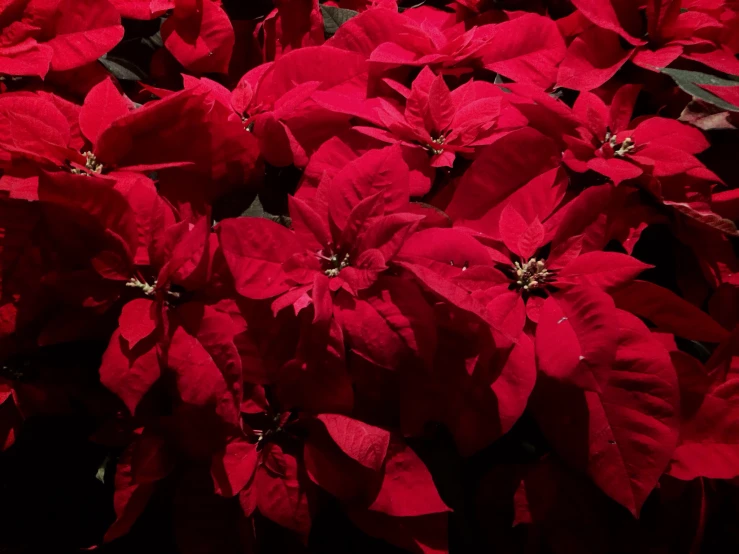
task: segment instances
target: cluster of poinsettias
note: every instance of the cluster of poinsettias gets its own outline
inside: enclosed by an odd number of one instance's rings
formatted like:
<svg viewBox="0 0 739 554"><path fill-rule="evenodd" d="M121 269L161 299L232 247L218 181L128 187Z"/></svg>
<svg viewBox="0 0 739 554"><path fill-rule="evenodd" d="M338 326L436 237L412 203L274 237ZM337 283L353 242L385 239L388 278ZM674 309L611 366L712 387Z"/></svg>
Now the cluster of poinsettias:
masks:
<svg viewBox="0 0 739 554"><path fill-rule="evenodd" d="M162 490L195 500L240 537L238 551L283 552L259 535L275 523L312 549L312 523L337 506L363 532L411 553L448 552L486 545L512 552L698 552L713 508L711 492L739 479L739 185L736 156L739 103L739 5L729 0L450 1L410 7L392 0L277 0L246 6L220 0L7 0L0 4L0 441L8 449L29 416L84 412L98 424L91 440L109 447L112 461L100 470L114 478L116 515L103 540L123 537ZM221 541L189 532L182 552L229 552ZM177 511L182 529L196 524L202 509ZM75 360L102 344L91 365Z"/></svg>

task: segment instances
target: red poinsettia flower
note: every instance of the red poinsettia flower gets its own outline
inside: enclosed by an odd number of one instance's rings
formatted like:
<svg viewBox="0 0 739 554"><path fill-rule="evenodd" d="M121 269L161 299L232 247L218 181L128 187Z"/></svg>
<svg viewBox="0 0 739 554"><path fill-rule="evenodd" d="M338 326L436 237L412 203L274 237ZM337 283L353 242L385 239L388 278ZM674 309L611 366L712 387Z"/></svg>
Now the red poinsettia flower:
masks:
<svg viewBox="0 0 739 554"><path fill-rule="evenodd" d="M232 94L230 104L236 118L241 120L245 129L253 133L259 141L263 156L271 165L282 166L293 164L303 168L308 162L308 157L323 143L349 126L347 115L330 111L316 103L312 98L315 91L327 91L354 96L362 95L367 85L367 65L362 56L328 47L315 48L307 47L288 53L272 64L264 64L244 75Z"/></svg>
<svg viewBox="0 0 739 554"><path fill-rule="evenodd" d="M538 324L536 332L536 347L540 370L566 378L578 366L594 363L609 352L609 313L613 311L613 301L603 292L627 283L649 266L622 254L605 252L581 253L582 241L579 237L551 246L548 254L539 253L545 242L545 229L537 219L528 224L514 208L510 207L503 211L500 228L505 249L491 253L465 234L459 233L455 241L456 257L445 271L452 282L485 306L498 327L514 338L523 332L527 317ZM419 232L404 248L399 255L421 263L418 251L421 244L429 244L434 230ZM565 340L571 342L566 356L559 350ZM439 253L427 248L438 259Z"/></svg>
<svg viewBox="0 0 739 554"><path fill-rule="evenodd" d="M329 184L319 189L316 197L308 202L296 197L289 198L292 230L266 219L244 218L223 220L218 227L221 247L233 275L236 289L243 297L255 299L273 299L272 307L275 313L291 305L297 313L312 304L315 324L327 325L335 318L351 339L352 347L384 366L391 367L395 359L411 350L418 354L425 336L423 317L428 315L429 307L416 288L390 276L389 267L404 241L414 232L423 216L405 211L408 207L408 174L397 146L378 151L372 151L361 157ZM397 309L409 319L403 324L388 325L385 321ZM368 325L378 326L372 335L367 334Z"/></svg>
<svg viewBox="0 0 739 554"><path fill-rule="evenodd" d="M18 97L7 107L21 111L7 114L6 125L15 131L17 138L0 146L14 157L29 158L47 167L63 167L70 173L78 175L110 175L114 178L117 171L150 171L163 168L190 164L180 149L171 148L156 139L157 146L146 145L143 137L152 123L176 126L183 124L175 116L185 108L194 116L204 118L205 108L197 94L185 91L170 99L136 110L131 102L118 91L111 80L105 80L90 91L82 108L69 106L69 119L44 97L32 102L25 96ZM37 105L51 116L42 122L29 117L27 111ZM82 139L84 145L81 152L75 148ZM157 154L161 155L160 161L150 162ZM33 198L33 191L28 191L27 198Z"/></svg>
<svg viewBox="0 0 739 554"><path fill-rule="evenodd" d="M311 527L317 486L332 494L353 511L367 510L393 517L419 517L445 513L449 510L439 497L430 475L423 463L399 436L384 429L338 414L323 414L313 415L294 412L281 414L265 413L248 416L247 421L262 421L246 428L246 437L231 440L223 451L214 455L211 467L216 492L228 496L238 495L244 512L250 517L256 510L273 521L306 537Z"/></svg>
<svg viewBox="0 0 739 554"><path fill-rule="evenodd" d="M2 332L14 351L19 346L53 344L98 337L104 328L99 321L125 291L125 283L133 274L135 265L148 265L147 238L158 225L175 221L171 211L157 193L153 182L142 175L126 173L116 181L91 176L84 178L64 172L41 172L38 179L37 202L9 199L3 203L16 214L5 218L4 256L9 265L4 265L2 309L4 314Z"/></svg>
<svg viewBox="0 0 739 554"><path fill-rule="evenodd" d="M424 67L414 81L410 90L404 90L400 84L387 82L405 96L405 108L402 112L392 103L382 98L368 100L352 98L330 92L316 93L313 97L328 107L361 117L382 128L355 125L354 129L383 142L396 143L415 149L422 149L429 153L431 167L452 167L457 153L471 155L477 147L490 144L502 136L508 130L525 126L526 119L506 102L505 95L498 87L482 82L470 81L451 92L441 76L436 76L428 67Z"/></svg>
<svg viewBox="0 0 739 554"><path fill-rule="evenodd" d="M167 177L166 169L187 168L187 172L197 174L201 184L194 190L202 189L202 183L243 182L248 180L255 167L258 154L254 139L243 133L237 122L228 122L228 116L213 109L208 100L209 88L200 83L138 108L118 90L109 78L90 90L82 107L56 100L53 96L30 97L21 95L8 98L6 116L1 120L14 137L12 141L0 141L0 151L6 150L12 160L29 160L34 163L14 163L2 180L4 187L14 196L35 200L38 168L62 168L68 173L85 176L93 175L112 180L126 179L129 175L161 171L160 179ZM223 142L234 135L239 148L224 149ZM41 110L47 117L42 121L26 115L33 110ZM204 139L197 144L189 140L190 133L199 133Z"/></svg>
<svg viewBox="0 0 739 554"><path fill-rule="evenodd" d="M13 76L35 76L43 78L50 71L65 71L81 67L96 60L114 47L121 40L124 31L118 13L108 0L56 0L48 2L41 2L34 0L16 0L4 3L0 8L0 73Z"/></svg>
<svg viewBox="0 0 739 554"><path fill-rule="evenodd" d="M674 120L660 117L643 117L631 122L631 114L640 87L627 84L616 92L609 107L594 93L582 92L572 108L582 125L578 130L579 138L564 136L568 147L563 157L563 162L574 171L581 172L592 170L611 179L615 185L646 173L658 178L663 178L691 172L701 176L710 176L705 167L694 155L703 151L710 145L700 130Z"/></svg>
<svg viewBox="0 0 739 554"><path fill-rule="evenodd" d="M192 132L201 132L199 143L181 147L179 151L193 162L189 164L173 165L171 169L158 172L158 188L177 210L181 218L196 218L207 212L214 202L235 187L251 186L259 177L263 165L259 160L259 149L255 137L245 131L239 119L235 117L230 104L231 94L227 88L208 78L196 78L183 74L184 89L202 97L207 113L202 121L190 120ZM151 89L152 93L164 99L173 98L177 93L164 89Z"/></svg>
<svg viewBox="0 0 739 554"><path fill-rule="evenodd" d="M132 414L148 390L167 372L173 377L176 398L186 406L211 409L225 425L237 425L241 385L241 361L233 341L239 330L230 316L216 309L204 292L212 281L215 238L210 232L209 219L203 218L195 224L181 222L166 230L160 240L151 243L152 269L159 272L153 283L139 276L132 277L125 284L141 296L123 305L118 328L114 333L100 366L101 382L121 399Z"/></svg>
<svg viewBox="0 0 739 554"><path fill-rule="evenodd" d="M520 82L533 83L546 88L553 83L557 65L564 55L565 47L563 39L552 20L535 14L525 14L500 23L473 27L466 31L464 21L458 22L455 14L422 7L416 10L408 10L401 14L381 6L366 11L344 24L328 44L335 47L362 53L374 64L385 69L399 66L434 67L441 73L458 73L480 66Z"/></svg>
<svg viewBox="0 0 739 554"><path fill-rule="evenodd" d="M218 228L226 257L235 275L237 290L244 296L255 299L270 298L290 293L290 303L279 302L280 306L290 305L315 286L326 287L333 291L344 289L352 295L371 286L392 259L406 236L417 226L420 217L409 213L397 213L408 203L401 182L367 196L343 197L344 201L312 206L295 197L289 199L293 224L293 231L271 221L257 218L246 218L223 221ZM326 200L338 200L342 184L336 179L328 191L332 197ZM394 148L390 154L380 151L381 157L396 164L399 153ZM370 162L369 156L361 161Z"/></svg>
<svg viewBox="0 0 739 554"><path fill-rule="evenodd" d="M722 44L723 24L706 13L683 7L683 0L649 0L644 7L633 2L616 2L609 0L574 0L575 7L593 24L572 42L560 67L557 82L558 86L580 90L591 90L604 84L629 60L636 65L652 71L668 66L679 59L694 61L724 73L739 74L739 63L732 52Z"/></svg>
<svg viewBox="0 0 739 554"><path fill-rule="evenodd" d="M47 423L59 424L64 445L83 445L80 477L107 481L115 464L114 524L93 533L108 543L160 516L157 507L173 506L171 537L182 554L378 550L441 554L451 551L708 553L726 538L721 529L739 483L739 328L739 186L733 156L737 140L739 19L736 0L463 0L419 3L413 0L0 0L0 462L11 469L33 449ZM33 470L38 492L54 494L55 475ZM28 496L27 482L17 478L8 491ZM79 549L62 538L57 550Z"/></svg>

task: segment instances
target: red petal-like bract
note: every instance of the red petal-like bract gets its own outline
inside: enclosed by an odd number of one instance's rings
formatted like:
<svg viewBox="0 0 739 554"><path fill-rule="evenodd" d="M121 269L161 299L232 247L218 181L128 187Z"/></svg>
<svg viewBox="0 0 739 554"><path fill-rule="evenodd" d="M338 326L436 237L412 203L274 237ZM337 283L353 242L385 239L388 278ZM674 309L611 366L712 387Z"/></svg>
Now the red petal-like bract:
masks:
<svg viewBox="0 0 739 554"><path fill-rule="evenodd" d="M173 15L161 26L162 38L166 47L179 62L188 70L195 73L227 73L233 48L235 43L234 32L230 21L217 0L175 0Z"/></svg>
<svg viewBox="0 0 739 554"><path fill-rule="evenodd" d="M0 552L131 551L192 554L372 552L550 554L707 554L739 551L739 170L739 5L736 0L211 0L0 0L0 489L2 493Z"/></svg>
<svg viewBox="0 0 739 554"><path fill-rule="evenodd" d="M679 394L677 379L667 352L650 334L646 327L633 316L619 311L614 318L618 328L618 349L612 366L598 370L601 391L560 390L542 383L542 398L537 403L537 416L547 436L565 460L585 470L603 491L637 516L642 505L664 471L677 443ZM579 453L581 439L586 441L585 458ZM562 424L572 420L573 426L569 430Z"/></svg>

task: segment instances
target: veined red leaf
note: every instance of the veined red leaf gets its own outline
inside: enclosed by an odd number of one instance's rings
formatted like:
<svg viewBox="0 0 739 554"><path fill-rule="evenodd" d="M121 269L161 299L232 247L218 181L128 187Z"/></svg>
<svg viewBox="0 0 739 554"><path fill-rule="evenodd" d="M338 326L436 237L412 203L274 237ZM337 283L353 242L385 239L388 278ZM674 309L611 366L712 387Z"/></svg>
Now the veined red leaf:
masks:
<svg viewBox="0 0 739 554"><path fill-rule="evenodd" d="M732 378L714 388L705 394L697 411L689 416L683 423L680 430L680 441L673 455L668 471L670 475L683 480L690 480L702 477L713 479L733 479L739 476L739 379Z"/></svg>
<svg viewBox="0 0 739 554"><path fill-rule="evenodd" d="M615 307L610 297L594 287L579 286L565 289L550 297L546 300L540 310L535 343L538 368L543 373L555 379L573 384L585 390L598 391L601 385L597 370L609 367L613 362L617 347L618 333Z"/></svg>
<svg viewBox="0 0 739 554"><path fill-rule="evenodd" d="M258 461L258 454L255 445L243 440L235 439L228 442L223 451L214 454L211 463L211 475L213 479L215 493L228 497L232 497L239 493L249 482L254 476Z"/></svg>
<svg viewBox="0 0 739 554"><path fill-rule="evenodd" d="M112 337L101 362L100 371L100 382L121 399L133 415L140 400L151 387L160 377L160 366L155 347L151 347L142 351L129 349L119 331L115 331Z"/></svg>
<svg viewBox="0 0 739 554"><path fill-rule="evenodd" d="M418 456L398 438L393 437L384 470L384 477L380 491L369 509L397 517L410 517L450 511L440 498L430 473Z"/></svg>
<svg viewBox="0 0 739 554"><path fill-rule="evenodd" d="M546 384L536 393L535 412L539 423L548 439L560 455L575 468L587 471L593 481L609 496L621 504L637 517L647 497L656 486L677 444L679 395L677 377L667 351L637 318L618 309L614 318L618 328L618 350L611 366L601 369L601 388L599 392L577 390L567 386Z"/></svg>
<svg viewBox="0 0 739 554"><path fill-rule="evenodd" d="M343 452L363 466L376 471L380 470L385 460L390 442L390 433L385 430L339 414L321 414L316 417L322 422L331 437Z"/></svg>
<svg viewBox="0 0 739 554"><path fill-rule="evenodd" d="M606 291L614 289L631 281L644 271L652 267L630 256L612 252L588 252L577 257L561 269L557 275L557 280L565 282L579 282L594 286Z"/></svg>
<svg viewBox="0 0 739 554"><path fill-rule="evenodd" d="M391 146L380 150L370 150L349 164L337 174L331 182L324 188L323 183L319 188L319 194L322 193L329 206L330 215L338 228L344 228L354 207L363 200L382 191L385 204L386 213L393 213L408 205L410 172L404 160L399 146Z"/></svg>
<svg viewBox="0 0 739 554"><path fill-rule="evenodd" d="M236 289L240 294L248 298L259 299L271 298L289 289L283 282L284 273L281 265L294 254L300 253L302 249L293 232L274 222L263 218L239 218L225 220L219 224L217 231L224 256L233 276Z"/></svg>
<svg viewBox="0 0 739 554"><path fill-rule="evenodd" d="M728 336L729 332L721 326L707 314L669 290L645 281L634 281L634 282L614 292L613 297L618 307L622 309L649 320L660 329L688 339L711 342L720 342Z"/></svg>

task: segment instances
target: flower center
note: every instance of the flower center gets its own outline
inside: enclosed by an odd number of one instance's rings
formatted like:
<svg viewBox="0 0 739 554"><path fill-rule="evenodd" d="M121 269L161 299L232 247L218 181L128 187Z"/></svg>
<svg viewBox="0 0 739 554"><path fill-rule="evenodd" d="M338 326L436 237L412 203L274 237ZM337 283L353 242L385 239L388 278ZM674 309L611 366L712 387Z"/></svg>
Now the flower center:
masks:
<svg viewBox="0 0 739 554"><path fill-rule="evenodd" d="M126 284L127 287L141 290L144 295L148 297L153 297L157 295L157 292L163 293L163 301L166 306L175 306L182 302L187 301L187 291L177 285L168 285L165 290L158 286L157 280L151 285L144 281L140 281L137 277L132 277ZM172 286L181 289L179 290L173 290Z"/></svg>
<svg viewBox="0 0 739 554"><path fill-rule="evenodd" d="M289 440L299 439L299 432L293 424L298 421L298 413L294 412L285 412L283 413L278 413L272 417L265 413L258 416L262 421L253 431L252 443L256 443L256 448L259 452L267 443L282 439Z"/></svg>
<svg viewBox="0 0 739 554"><path fill-rule="evenodd" d="M86 151L81 154L86 158L85 167L84 169L78 168L73 168L69 171L74 174L89 176L93 174L101 174L103 170L103 164L98 162L95 155L91 151Z"/></svg>
<svg viewBox="0 0 739 554"><path fill-rule="evenodd" d="M323 255L321 251L315 254L323 263L323 270L325 275L331 278L338 276L341 270L349 266L350 264L350 257L348 253L342 257L338 254L332 254L329 256Z"/></svg>
<svg viewBox="0 0 739 554"><path fill-rule="evenodd" d="M250 114L243 114L241 118L241 120L244 125L244 130L248 132L252 132L254 127L254 122L249 115Z"/></svg>
<svg viewBox="0 0 739 554"><path fill-rule="evenodd" d="M156 281L153 286L141 281L135 277L132 277L126 284L127 287L140 289L145 296L151 296L155 294L156 288Z"/></svg>
<svg viewBox="0 0 739 554"><path fill-rule="evenodd" d="M446 139L445 134L440 134L438 138L432 138L431 144L426 145L426 148L435 155L439 155L443 153L444 149L443 147L445 143Z"/></svg>
<svg viewBox="0 0 739 554"><path fill-rule="evenodd" d="M610 130L607 131L603 145L608 144L613 151L613 155L617 157L623 157L632 152L635 148L635 143L631 137L627 137L620 143L618 142L618 138L616 134L612 134Z"/></svg>
<svg viewBox="0 0 739 554"><path fill-rule="evenodd" d="M544 261L531 258L529 261L522 264L518 262L514 262L514 269L517 287L524 291L530 291L544 286L551 276L551 272L546 269Z"/></svg>

